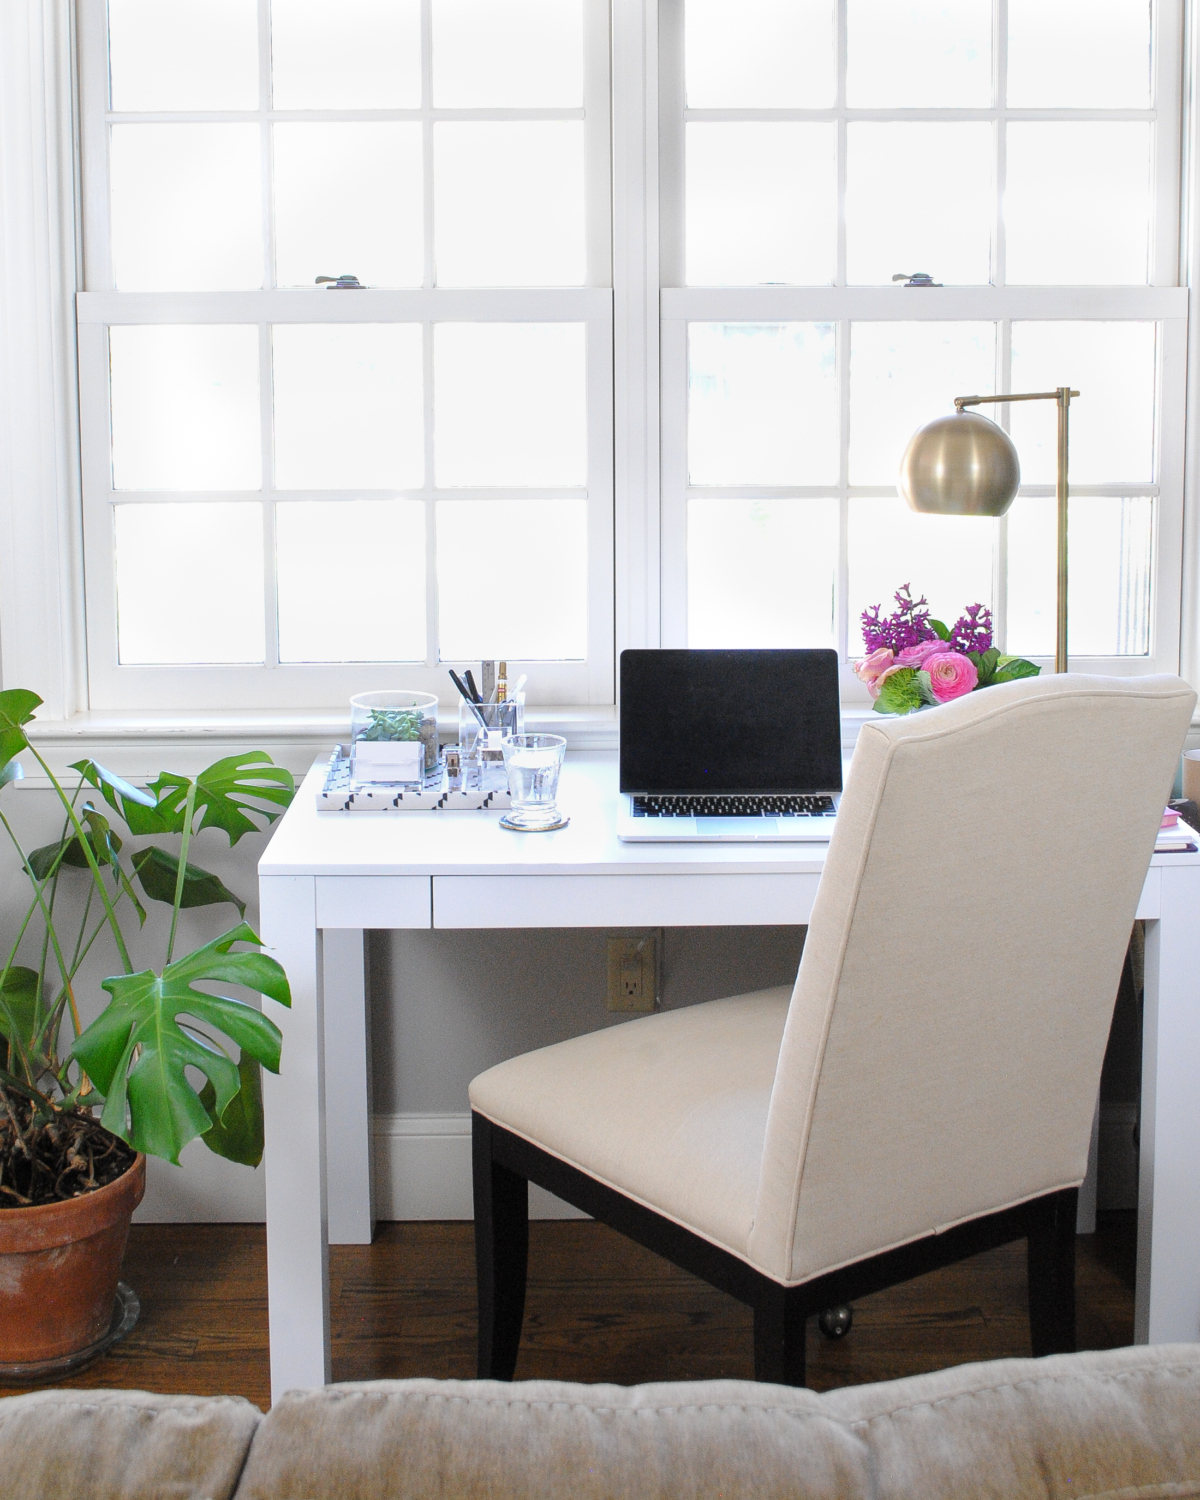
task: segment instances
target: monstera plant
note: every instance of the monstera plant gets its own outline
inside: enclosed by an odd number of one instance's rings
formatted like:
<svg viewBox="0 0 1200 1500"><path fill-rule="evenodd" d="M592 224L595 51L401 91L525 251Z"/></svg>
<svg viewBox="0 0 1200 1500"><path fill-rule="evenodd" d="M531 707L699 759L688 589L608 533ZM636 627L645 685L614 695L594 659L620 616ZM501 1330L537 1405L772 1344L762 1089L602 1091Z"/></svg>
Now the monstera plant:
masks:
<svg viewBox="0 0 1200 1500"><path fill-rule="evenodd" d="M222 991L231 984L290 1005L288 979L244 920L184 956L174 951L183 908L233 906L242 918L246 904L214 874L189 861L190 842L204 828L220 829L232 844L270 824L294 797L293 777L261 751L221 759L193 779L164 771L143 790L89 759L77 761L67 786L54 775L25 730L41 701L32 691L0 691L0 792L23 775L19 755L36 763L54 791L62 820L57 839L42 848L24 849L4 800L0 800L0 829L28 882L29 902L0 954L0 1279L4 1283L5 1234L53 1205L98 1194L141 1165L143 1152L177 1163L182 1149L198 1136L221 1157L256 1166L264 1150L260 1068L279 1071L281 1038L278 1028L253 1005ZM160 968L134 968L130 936L147 921L147 901L171 907ZM115 972L98 986L109 996L96 1019L82 1025L78 991L84 966L94 974L99 954ZM0 1365L15 1358L3 1331L12 1309L0 1305Z"/></svg>

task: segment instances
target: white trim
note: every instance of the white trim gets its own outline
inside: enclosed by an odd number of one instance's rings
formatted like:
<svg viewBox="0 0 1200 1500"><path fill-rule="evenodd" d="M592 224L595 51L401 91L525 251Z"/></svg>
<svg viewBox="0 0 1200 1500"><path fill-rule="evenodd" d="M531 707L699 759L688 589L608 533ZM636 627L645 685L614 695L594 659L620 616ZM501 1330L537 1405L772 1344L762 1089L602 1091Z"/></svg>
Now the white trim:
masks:
<svg viewBox="0 0 1200 1500"><path fill-rule="evenodd" d="M1195 687L1200 685L1200 317L1189 323L1187 358L1185 465L1182 515L1181 568L1180 673ZM1197 98L1197 82L1200 78L1200 17L1197 0L1189 0L1186 8L1188 84L1184 102L1183 156L1183 269L1188 291L1200 285L1200 104Z"/></svg>
<svg viewBox="0 0 1200 1500"><path fill-rule="evenodd" d="M835 321L841 317L869 321L1046 320L1097 319L1101 320L1187 318L1188 289L1177 287L977 287L910 288L897 285L890 287L759 287L720 289L675 287L663 289L661 296L663 320L725 321L790 320Z"/></svg>
<svg viewBox="0 0 1200 1500"><path fill-rule="evenodd" d="M74 332L71 301L75 288L77 263L74 161L72 19L69 0L6 0L0 8L0 675L5 687L31 686L41 693L53 713L72 713L85 702L83 678L81 552Z"/></svg>

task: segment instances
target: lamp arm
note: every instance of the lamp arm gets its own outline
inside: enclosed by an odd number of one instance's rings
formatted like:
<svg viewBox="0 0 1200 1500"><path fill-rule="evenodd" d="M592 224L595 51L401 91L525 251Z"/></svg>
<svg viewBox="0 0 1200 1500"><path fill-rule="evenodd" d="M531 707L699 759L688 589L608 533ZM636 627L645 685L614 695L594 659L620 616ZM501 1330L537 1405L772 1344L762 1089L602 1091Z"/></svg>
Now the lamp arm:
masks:
<svg viewBox="0 0 1200 1500"><path fill-rule="evenodd" d="M1079 396L1080 392L1064 387L1051 392L954 398L956 409L960 416L966 407L987 403L1003 403L1034 400L1055 400L1058 404L1058 427L1056 493L1056 570L1057 578L1055 671L1062 674L1068 670L1068 417L1070 400Z"/></svg>
<svg viewBox="0 0 1200 1500"><path fill-rule="evenodd" d="M1018 401L1041 400L1045 399L1058 401L1062 395L1060 389L1050 392L1023 394L1015 394L984 396L972 396L955 398L954 404L959 413L966 407L987 403L1005 403ZM1071 399L1079 397L1079 391L1072 390L1068 392Z"/></svg>

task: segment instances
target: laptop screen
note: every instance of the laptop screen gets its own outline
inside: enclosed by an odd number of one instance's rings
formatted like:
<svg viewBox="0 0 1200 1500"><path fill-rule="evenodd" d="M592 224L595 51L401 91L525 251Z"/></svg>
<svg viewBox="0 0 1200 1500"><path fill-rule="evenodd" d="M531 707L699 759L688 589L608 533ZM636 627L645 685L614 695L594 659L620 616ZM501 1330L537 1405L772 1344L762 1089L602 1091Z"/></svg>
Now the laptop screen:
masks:
<svg viewBox="0 0 1200 1500"><path fill-rule="evenodd" d="M837 653L829 649L697 650L623 650L620 663L620 788L622 792L653 793L840 792L842 767Z"/></svg>

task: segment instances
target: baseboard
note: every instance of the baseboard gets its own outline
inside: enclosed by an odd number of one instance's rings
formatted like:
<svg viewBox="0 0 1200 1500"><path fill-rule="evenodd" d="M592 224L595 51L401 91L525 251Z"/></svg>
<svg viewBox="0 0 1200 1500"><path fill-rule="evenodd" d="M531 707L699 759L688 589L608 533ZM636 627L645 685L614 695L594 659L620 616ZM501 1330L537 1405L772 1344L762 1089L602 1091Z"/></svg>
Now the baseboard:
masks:
<svg viewBox="0 0 1200 1500"><path fill-rule="evenodd" d="M374 1125L376 1215L379 1220L469 1220L473 1219L470 1114L421 1114L376 1115ZM588 1216L538 1186L530 1186L530 1217L537 1219L584 1218Z"/></svg>

